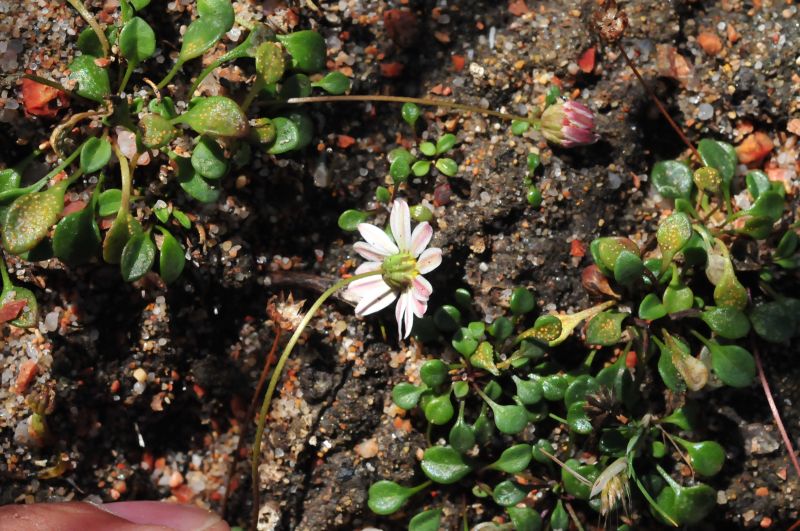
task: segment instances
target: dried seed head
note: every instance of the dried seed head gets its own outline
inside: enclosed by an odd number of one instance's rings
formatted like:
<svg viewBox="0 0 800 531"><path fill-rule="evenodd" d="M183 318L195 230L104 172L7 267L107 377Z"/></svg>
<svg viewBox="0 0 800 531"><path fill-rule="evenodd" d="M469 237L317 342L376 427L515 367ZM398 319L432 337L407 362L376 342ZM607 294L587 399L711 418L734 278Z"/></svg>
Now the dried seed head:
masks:
<svg viewBox="0 0 800 531"><path fill-rule="evenodd" d="M628 25L628 19L626 13L617 7L616 0L609 0L607 4L594 14L594 24L596 30L604 41L611 43L618 41L622 36Z"/></svg>
<svg viewBox="0 0 800 531"><path fill-rule="evenodd" d="M282 294L280 298L274 297L268 302L267 309L267 314L270 321L285 331L293 331L298 327L304 315L302 309L306 300L295 302L291 293L286 299Z"/></svg>

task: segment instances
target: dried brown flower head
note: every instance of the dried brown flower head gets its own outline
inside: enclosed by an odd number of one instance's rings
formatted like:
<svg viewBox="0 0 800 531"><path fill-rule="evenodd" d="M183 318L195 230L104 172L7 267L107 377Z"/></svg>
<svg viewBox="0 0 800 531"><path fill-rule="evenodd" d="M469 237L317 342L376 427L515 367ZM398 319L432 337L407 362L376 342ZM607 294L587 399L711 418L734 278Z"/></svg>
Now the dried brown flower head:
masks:
<svg viewBox="0 0 800 531"><path fill-rule="evenodd" d="M295 302L291 293L288 297L281 296L271 298L267 305L267 314L270 321L285 331L293 331L298 327L304 315L302 309L306 300Z"/></svg>
<svg viewBox="0 0 800 531"><path fill-rule="evenodd" d="M628 25L628 19L626 13L617 7L616 0L609 0L599 11L595 12L593 19L596 30L604 41L611 43L618 41L622 36Z"/></svg>

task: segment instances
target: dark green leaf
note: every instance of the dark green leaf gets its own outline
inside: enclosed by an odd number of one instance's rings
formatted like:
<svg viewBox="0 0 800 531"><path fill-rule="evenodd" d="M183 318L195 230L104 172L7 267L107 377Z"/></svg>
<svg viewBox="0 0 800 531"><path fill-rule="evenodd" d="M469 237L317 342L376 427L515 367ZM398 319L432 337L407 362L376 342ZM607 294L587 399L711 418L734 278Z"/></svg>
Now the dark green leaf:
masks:
<svg viewBox="0 0 800 531"><path fill-rule="evenodd" d="M581 500L588 500L590 496L592 485L598 476L599 472L596 466L592 465L581 464L577 459L568 459L565 464L572 470L585 479L589 481L589 485L582 482L565 468L561 468L561 478L565 491L569 494Z"/></svg>
<svg viewBox="0 0 800 531"><path fill-rule="evenodd" d="M435 165L436 169L443 174L449 177L452 177L456 175L458 171L458 165L453 159L449 158L440 158L436 160Z"/></svg>
<svg viewBox="0 0 800 531"><path fill-rule="evenodd" d="M457 137L449 132L438 139L436 143L436 154L440 155L451 149L457 142Z"/></svg>
<svg viewBox="0 0 800 531"><path fill-rule="evenodd" d="M558 500L555 508L550 518L550 526L553 531L568 531L569 527L569 516L564 508L561 500Z"/></svg>
<svg viewBox="0 0 800 531"><path fill-rule="evenodd" d="M107 70L98 66L95 62L95 57L91 55L82 55L75 58L68 67L70 71L69 79L74 81L78 84L74 91L79 95L97 102L102 102L110 93L110 84Z"/></svg>
<svg viewBox="0 0 800 531"><path fill-rule="evenodd" d="M341 214L338 219L338 226L343 230L350 232L357 230L359 224L364 223L369 217L369 213L353 209L349 209Z"/></svg>
<svg viewBox="0 0 800 531"><path fill-rule="evenodd" d="M711 353L712 367L714 371L723 383L730 386L739 388L749 386L755 377L756 371L755 361L752 355L745 349L736 345L723 345L713 344L709 349Z"/></svg>
<svg viewBox="0 0 800 531"><path fill-rule="evenodd" d="M99 254L102 244L99 228L94 218L94 209L92 203L80 211L69 214L58 223L53 234L53 251L55 256L65 263L72 266L86 263Z"/></svg>
<svg viewBox="0 0 800 531"><path fill-rule="evenodd" d="M427 160L418 160L411 165L411 170L415 176L420 177L427 175L430 171L431 166L431 162Z"/></svg>
<svg viewBox="0 0 800 531"><path fill-rule="evenodd" d="M301 73L296 73L284 78L281 84L279 92L280 98L285 99L311 96L312 84L308 76Z"/></svg>
<svg viewBox="0 0 800 531"><path fill-rule="evenodd" d="M511 127L512 134L519 136L525 133L530 127L530 122L526 121L518 120L513 120Z"/></svg>
<svg viewBox="0 0 800 531"><path fill-rule="evenodd" d="M750 320L756 333L764 340L775 343L785 343L790 340L794 334L796 325L797 315L790 315L789 308L777 301L758 304L750 313Z"/></svg>
<svg viewBox="0 0 800 531"><path fill-rule="evenodd" d="M701 313L700 318L710 327L713 332L726 339L739 339L747 336L750 330L750 322L743 312L735 308L725 307L716 308L714 307L706 310Z"/></svg>
<svg viewBox="0 0 800 531"><path fill-rule="evenodd" d="M350 81L348 77L342 73L337 71L327 73L320 81L313 84L313 86L321 88L329 94L338 95L345 94L350 87Z"/></svg>
<svg viewBox="0 0 800 531"><path fill-rule="evenodd" d="M280 45L274 42L267 41L261 43L256 50L255 59L256 71L259 75L263 83L270 84L278 82L283 76L285 69L285 65L283 53Z"/></svg>
<svg viewBox="0 0 800 531"><path fill-rule="evenodd" d="M564 402L567 407L576 402L586 400L587 395L595 393L600 390L600 385L594 377L585 374L577 377L570 383L565 392L564 397Z"/></svg>
<svg viewBox="0 0 800 531"><path fill-rule="evenodd" d="M159 273L163 281L167 284L174 282L181 274L185 266L185 252L182 246L174 236L163 227L157 227L163 236L160 252L159 263Z"/></svg>
<svg viewBox="0 0 800 531"><path fill-rule="evenodd" d="M532 405L541 401L543 394L541 379L540 377L536 376L532 379L524 380L512 374L512 378L516 386L516 395L524 405Z"/></svg>
<svg viewBox="0 0 800 531"><path fill-rule="evenodd" d="M382 480L377 482L370 486L368 493L368 507L375 513L381 515L388 515L394 513L402 507L412 495L420 489L403 487L391 481Z"/></svg>
<svg viewBox="0 0 800 531"><path fill-rule="evenodd" d="M178 165L178 182L182 189L191 197L204 203L210 203L216 201L219 197L221 191L213 186L199 175L194 169L189 158L182 157L178 157L174 159Z"/></svg>
<svg viewBox="0 0 800 531"><path fill-rule="evenodd" d="M571 430L577 433L585 435L591 433L593 428L585 408L587 403L584 401L578 401L573 403L568 407L566 419Z"/></svg>
<svg viewBox="0 0 800 531"><path fill-rule="evenodd" d="M200 56L215 45L219 40L230 28L225 26L223 21L214 17L206 17L202 16L191 23L182 37L182 44L178 59L178 65Z"/></svg>
<svg viewBox="0 0 800 531"><path fill-rule="evenodd" d="M486 397L484 398L492 410L494 417L494 422L499 431L504 434L513 435L518 433L524 429L528 422L527 412L524 406L520 405L501 405Z"/></svg>
<svg viewBox="0 0 800 531"><path fill-rule="evenodd" d="M110 159L112 151L110 142L105 138L100 138L94 137L86 141L81 148L80 159L80 164L81 168L85 174L93 173L105 167L108 163Z"/></svg>
<svg viewBox="0 0 800 531"><path fill-rule="evenodd" d="M146 148L157 149L166 146L176 135L175 129L170 122L160 114L152 113L148 113L141 117L139 124L139 128L142 133L142 142Z"/></svg>
<svg viewBox="0 0 800 531"><path fill-rule="evenodd" d="M503 341L509 337L510 337L513 331L513 324L509 319L503 316L500 316L492 322L492 323L488 328L488 332L499 341Z"/></svg>
<svg viewBox="0 0 800 531"><path fill-rule="evenodd" d="M420 152L427 156L431 157L435 156L436 152L436 146L432 142L427 141L420 143L419 148Z"/></svg>
<svg viewBox="0 0 800 531"><path fill-rule="evenodd" d="M123 250L125 246L131 237L141 233L141 227L137 220L133 218L126 212L122 212L114 221L111 227L106 234L103 243L103 259L108 263L114 264L120 263Z"/></svg>
<svg viewBox="0 0 800 531"><path fill-rule="evenodd" d="M454 414L454 409L450 397L449 389L445 394L431 397L424 406L424 413L427 420L434 425L443 425L448 423L452 418Z"/></svg>
<svg viewBox="0 0 800 531"><path fill-rule="evenodd" d="M745 212L747 215L755 217L765 217L773 222L778 220L782 215L785 205L784 198L776 192L772 191L766 191L761 193L753 206Z"/></svg>
<svg viewBox="0 0 800 531"><path fill-rule="evenodd" d="M658 193L664 197L673 199L680 198L690 198L693 182L691 170L683 163L673 160L666 161L660 161L655 164L651 172L651 179Z"/></svg>
<svg viewBox="0 0 800 531"><path fill-rule="evenodd" d="M460 353L463 357L468 357L478 348L478 341L472 335L467 328L461 327L454 335L451 343L454 349Z"/></svg>
<svg viewBox="0 0 800 531"><path fill-rule="evenodd" d="M631 239L620 237L606 237L593 240L590 245L590 252L595 263L600 269L603 274L609 277L613 276L616 263L619 256L623 251L627 251L638 256L640 255L640 251L637 245Z"/></svg>
<svg viewBox="0 0 800 531"><path fill-rule="evenodd" d="M697 148L706 166L711 166L719 171L726 186L730 183L734 175L737 162L737 157L734 148L726 143L710 139L702 139L698 144Z"/></svg>
<svg viewBox="0 0 800 531"><path fill-rule="evenodd" d="M416 514L409 522L408 531L438 531L440 525L442 514L442 509L432 509Z"/></svg>
<svg viewBox="0 0 800 531"><path fill-rule="evenodd" d="M586 332L586 344L591 345L608 346L616 344L620 341L622 333L621 324L630 314L615 312L610 312L606 311L597 315L589 321Z"/></svg>
<svg viewBox="0 0 800 531"><path fill-rule="evenodd" d="M615 262L613 271L615 280L619 283L625 285L630 285L641 279L644 268L643 262L639 256L627 250L623 250L618 256Z"/></svg>
<svg viewBox="0 0 800 531"><path fill-rule="evenodd" d="M119 35L119 46L121 55L127 59L131 63L137 64L153 55L156 45L156 41L155 34L147 22L139 17L135 17L126 22Z"/></svg>
<svg viewBox="0 0 800 531"><path fill-rule="evenodd" d="M515 531L541 531L542 527L542 519L538 512L529 507L507 507L506 509L513 525Z"/></svg>
<svg viewBox="0 0 800 531"><path fill-rule="evenodd" d="M771 190L771 183L767 175L763 171L757 170L750 170L745 177L747 189L753 197L754 200L757 200L761 193Z"/></svg>
<svg viewBox="0 0 800 531"><path fill-rule="evenodd" d="M397 406L403 409L408 410L413 409L417 404L422 393L426 390L425 387L418 387L406 382L402 382L395 386L392 391L392 399Z"/></svg>
<svg viewBox="0 0 800 531"><path fill-rule="evenodd" d="M674 440L678 442L688 453L690 462L692 467L696 473L702 476L709 477L715 475L721 470L725 460L725 452L721 445L713 441L691 442L675 436Z"/></svg>
<svg viewBox="0 0 800 531"><path fill-rule="evenodd" d="M424 362L420 368L420 378L429 388L438 387L447 381L448 377L448 366L440 360L429 360Z"/></svg>
<svg viewBox="0 0 800 531"><path fill-rule="evenodd" d="M325 68L327 50L324 39L318 32L310 30L304 30L284 35L277 35L278 41L282 43L291 57L291 65L293 69L308 73L313 73L321 71Z"/></svg>
<svg viewBox="0 0 800 531"><path fill-rule="evenodd" d="M513 506L522 501L527 496L527 491L512 481L506 480L495 486L492 495L495 502L499 505L505 507Z"/></svg>
<svg viewBox="0 0 800 531"><path fill-rule="evenodd" d="M407 102L403 104L401 110L401 114L404 121L413 127L418 120L420 116L420 111L418 105L411 103Z"/></svg>
<svg viewBox="0 0 800 531"><path fill-rule="evenodd" d="M426 476L434 482L442 484L450 484L455 483L462 479L472 470L471 466L465 463L460 453L448 446L434 446L429 448L424 452L421 467Z"/></svg>
<svg viewBox="0 0 800 531"><path fill-rule="evenodd" d="M545 376L542 380L542 388L544 399L551 401L559 401L563 399L567 388L570 382L566 376L561 374Z"/></svg>
<svg viewBox="0 0 800 531"><path fill-rule="evenodd" d="M157 249L155 244L152 240L149 233L140 233L130 238L124 248L121 257L120 267L123 279L127 282L131 282L137 280L145 275L150 269L154 262Z"/></svg>
<svg viewBox="0 0 800 531"><path fill-rule="evenodd" d="M173 119L172 122L186 124L198 133L227 137L244 137L248 131L248 124L246 116L239 106L232 100L223 96L211 96L209 97L195 99L192 107L186 112Z"/></svg>
<svg viewBox="0 0 800 531"><path fill-rule="evenodd" d="M490 468L511 474L519 473L527 468L532 458L532 447L528 444L518 444L508 448L502 452L501 456L493 463L488 467Z"/></svg>
<svg viewBox="0 0 800 531"><path fill-rule="evenodd" d="M121 190L112 188L104 191L100 194L98 203L99 207L98 213L102 217L110 216L118 212L120 208L121 196Z"/></svg>
<svg viewBox="0 0 800 531"><path fill-rule="evenodd" d="M515 315L522 315L531 311L535 305L535 300L532 292L525 288L520 287L513 290L509 302L511 311Z"/></svg>
<svg viewBox="0 0 800 531"><path fill-rule="evenodd" d="M228 164L221 146L213 138L204 136L200 138L192 153L191 159L191 163L194 169L203 177L209 179L219 179L224 176L228 168Z"/></svg>

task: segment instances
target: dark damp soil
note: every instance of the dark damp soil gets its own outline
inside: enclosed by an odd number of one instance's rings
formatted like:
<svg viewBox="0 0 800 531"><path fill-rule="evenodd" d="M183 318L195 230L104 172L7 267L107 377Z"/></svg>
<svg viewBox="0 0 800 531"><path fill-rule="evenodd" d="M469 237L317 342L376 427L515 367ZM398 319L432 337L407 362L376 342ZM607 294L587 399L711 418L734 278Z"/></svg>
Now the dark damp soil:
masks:
<svg viewBox="0 0 800 531"><path fill-rule="evenodd" d="M32 264L9 259L16 278L37 290L43 321L38 330L4 329L2 343L0 503L76 499L171 499L221 510L226 471L234 454L239 457L226 515L231 524L247 526L252 508L247 450L236 453L240 435L252 442L252 419L246 418L247 407L276 330L267 302L290 314L279 293L310 301L329 280L354 269L353 236L338 229L337 218L344 209L368 207L378 186L389 183L386 153L398 144L411 145L415 138L393 105L342 104L312 107L319 141L300 155L275 159L261 156L229 176L220 202L199 208L151 169L140 171L141 209L166 194L193 217L194 228L181 236L192 257L183 278L167 290L154 276L126 286L114 268L97 265L67 270L54 260ZM429 277L436 290L430 307L450 302L455 288L469 287L480 310L492 316L507 306L511 287L534 288L540 309L576 310L590 302L580 284L580 270L590 261L571 252L601 235L628 235L642 242L654 229L663 207L653 197L646 179L652 162L681 154L684 146L658 114L615 50L598 47L597 66L590 75L580 72L575 61L597 41L586 27L595 1L403 2L417 20L417 33L387 32L383 14L401 5L385 1L345 0L322 4L318 13L303 5L295 18L270 3L235 1L239 15L318 28L329 42L329 67L346 70L354 82L353 92L443 97L524 114L554 81L597 111L601 142L575 150L551 149L530 134L517 138L495 120L428 110L416 132L423 139L451 131L461 140L454 155L460 165L456 178L438 175L412 180L403 192L410 202L428 204L434 212L434 244L444 249L445 263ZM265 438L260 474L263 529L405 529L408 514L378 519L366 508L367 487L381 477L408 484L419 481L418 456L426 444L423 423L396 417L389 398L390 388L410 375L423 352L415 345L399 347L390 315L358 321L347 302L328 303L289 365ZM797 5L779 1L631 2L624 3L632 24L623 43L678 122L685 123L693 140L707 135L740 143L746 124L787 141L787 122L799 116L796 53L800 40ZM728 459L722 474L711 481L720 504L704 526L709 529L756 527L785 529L799 517L798 485L759 386L744 390L711 392L701 397L709 406L706 431L725 446ZM74 50L74 34L84 23L62 6L24 0L16 13L0 7L0 73L2 161L10 165L45 138L52 122L24 117L19 106L16 75L28 68L60 80ZM800 427L797 346L762 351L779 409L796 445ZM19 432L31 412L13 388L21 366L30 359L39 367L29 392L53 386L56 406L48 421L54 440L39 448ZM535 179L545 195L541 209L527 205L523 183L527 153L540 149L543 165ZM148 15L163 32L162 54L175 47L169 32L190 19L183 3L169 3L166 17ZM696 41L701 31L713 31L722 38L723 51L710 57ZM658 56L673 51L685 58L687 71L661 64ZM60 461L68 465L51 480L36 475ZM405 65L399 77L386 77L389 63ZM463 502L456 496L444 502L457 514ZM236 75L234 69L223 73L223 90Z"/></svg>

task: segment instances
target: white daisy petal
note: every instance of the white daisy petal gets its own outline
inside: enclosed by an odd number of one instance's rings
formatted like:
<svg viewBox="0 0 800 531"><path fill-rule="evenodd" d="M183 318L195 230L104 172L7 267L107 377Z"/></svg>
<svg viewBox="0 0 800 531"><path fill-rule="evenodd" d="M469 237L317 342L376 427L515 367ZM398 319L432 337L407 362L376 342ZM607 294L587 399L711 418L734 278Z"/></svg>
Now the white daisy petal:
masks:
<svg viewBox="0 0 800 531"><path fill-rule="evenodd" d="M399 253L399 249L387 234L381 229L374 225L365 223L361 223L357 227L360 233L367 243L384 256L387 256Z"/></svg>
<svg viewBox="0 0 800 531"><path fill-rule="evenodd" d="M411 303L412 311L417 317L422 318L427 310L427 301L421 301L415 297L411 297Z"/></svg>
<svg viewBox="0 0 800 531"><path fill-rule="evenodd" d="M381 262L388 255L384 253L384 251L366 242L356 242L353 246L353 248L359 255L368 260Z"/></svg>
<svg viewBox="0 0 800 531"><path fill-rule="evenodd" d="M431 284L424 277L420 276L416 276L412 283L413 294L416 299L423 301L427 301L432 293L433 289Z"/></svg>
<svg viewBox="0 0 800 531"><path fill-rule="evenodd" d="M399 297L396 305L395 312L395 316L398 326L398 336L403 338L403 326L406 312L408 308L410 302L408 293L404 291Z"/></svg>
<svg viewBox="0 0 800 531"><path fill-rule="evenodd" d="M390 288L382 279L379 275L374 277L369 277L353 281L348 287L346 291L361 298L368 297L373 293L382 294Z"/></svg>
<svg viewBox="0 0 800 531"><path fill-rule="evenodd" d="M440 265L442 260L442 252L440 248L429 248L421 254L417 262L417 270L422 274L428 273Z"/></svg>
<svg viewBox="0 0 800 531"><path fill-rule="evenodd" d="M414 315L414 310L413 306L414 304L413 297L410 296L410 294L406 294L407 296L407 304L404 313L404 317L405 335L401 337L405 338L404 339L410 336L413 325Z"/></svg>
<svg viewBox="0 0 800 531"><path fill-rule="evenodd" d="M354 275L359 275L364 273L376 271L380 269L382 265L382 261L369 261L371 262L366 262L358 266L358 267L355 271Z"/></svg>
<svg viewBox="0 0 800 531"><path fill-rule="evenodd" d="M398 199L394 201L390 216L390 226L396 243L400 250L407 253L411 248L411 227L410 210L408 204L403 200Z"/></svg>
<svg viewBox="0 0 800 531"><path fill-rule="evenodd" d="M422 222L416 226L411 236L410 251L416 259L421 253L422 253L429 243L433 234L433 230L428 222Z"/></svg>
<svg viewBox="0 0 800 531"><path fill-rule="evenodd" d="M388 289L382 291L378 290L372 291L360 301L356 307L355 312L357 316L365 316L379 311L389 306L397 297L396 293L387 286Z"/></svg>

